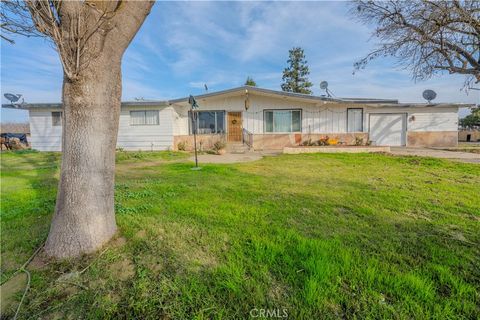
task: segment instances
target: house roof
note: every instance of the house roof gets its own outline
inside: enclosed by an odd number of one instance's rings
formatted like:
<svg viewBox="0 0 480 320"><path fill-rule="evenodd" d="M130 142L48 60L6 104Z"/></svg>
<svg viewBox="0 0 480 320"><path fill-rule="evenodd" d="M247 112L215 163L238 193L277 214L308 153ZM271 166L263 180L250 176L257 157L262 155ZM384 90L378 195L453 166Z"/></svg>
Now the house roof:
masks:
<svg viewBox="0 0 480 320"><path fill-rule="evenodd" d="M288 92L249 86L245 85L240 87L233 88L195 96L195 98L199 100L219 96L223 96L234 95L240 93L253 93L261 95L287 97L315 102L321 101L334 102L364 103L390 103L397 104L399 100L389 99L358 98L341 98L322 96L316 96L307 94ZM188 101L189 97L185 97L183 98L169 100L170 105L171 104Z"/></svg>
<svg viewBox="0 0 480 320"><path fill-rule="evenodd" d="M373 107L452 107L470 107L474 104L433 103L400 103L395 99L358 98L346 98L321 96L317 96L306 94L281 91L250 86L242 86L234 88L198 95L194 95L196 99L201 101L209 98L220 97L236 96L247 93L252 93L256 95L275 97L282 97L286 99L292 99L300 101L316 103L317 102L350 103L348 104L366 104ZM184 97L179 99L151 101L128 101L122 102L122 106L165 106L180 103L188 102L189 97ZM2 107L14 109L25 109L25 110L41 108L61 108L62 103L29 103L21 105L2 104Z"/></svg>

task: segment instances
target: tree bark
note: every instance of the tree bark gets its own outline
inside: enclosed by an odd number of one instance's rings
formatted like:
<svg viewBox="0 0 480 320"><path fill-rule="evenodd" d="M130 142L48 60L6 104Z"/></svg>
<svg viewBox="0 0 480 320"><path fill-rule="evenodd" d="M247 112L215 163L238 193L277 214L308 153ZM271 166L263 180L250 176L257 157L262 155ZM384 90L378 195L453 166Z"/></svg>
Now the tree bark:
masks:
<svg viewBox="0 0 480 320"><path fill-rule="evenodd" d="M115 155L121 100L121 57L115 57L115 52L103 52L101 56L91 63L87 69L83 70L79 80L72 82L65 77L63 87L63 123L62 146L62 163L55 212L45 247L46 254L58 258L73 257L96 250L109 240L116 231L114 207L114 189Z"/></svg>
<svg viewBox="0 0 480 320"><path fill-rule="evenodd" d="M59 13L60 19L59 30L55 29L47 34L57 32L58 36L54 37L60 56L64 66L63 97L62 163L55 212L45 247L46 254L56 258L76 257L82 254L94 252L108 241L116 232L114 201L115 153L121 103L121 63L123 54L144 21L154 3L150 1L108 1L91 1L87 2L63 2ZM93 34L83 48L79 46L78 30L87 30ZM89 57L74 54L76 62L68 58L72 52L64 48L77 48L76 53L80 50L89 50ZM99 25L97 17L103 12L109 15L105 23ZM38 19L45 18L41 14Z"/></svg>

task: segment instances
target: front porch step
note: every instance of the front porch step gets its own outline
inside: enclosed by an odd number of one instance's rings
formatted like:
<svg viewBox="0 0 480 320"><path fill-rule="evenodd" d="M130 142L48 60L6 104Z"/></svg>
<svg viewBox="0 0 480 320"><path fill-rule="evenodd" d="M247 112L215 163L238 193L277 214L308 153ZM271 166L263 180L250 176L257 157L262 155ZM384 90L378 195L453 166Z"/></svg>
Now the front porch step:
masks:
<svg viewBox="0 0 480 320"><path fill-rule="evenodd" d="M247 152L250 150L248 146L242 143L227 143L226 150L229 153L233 153L242 154Z"/></svg>

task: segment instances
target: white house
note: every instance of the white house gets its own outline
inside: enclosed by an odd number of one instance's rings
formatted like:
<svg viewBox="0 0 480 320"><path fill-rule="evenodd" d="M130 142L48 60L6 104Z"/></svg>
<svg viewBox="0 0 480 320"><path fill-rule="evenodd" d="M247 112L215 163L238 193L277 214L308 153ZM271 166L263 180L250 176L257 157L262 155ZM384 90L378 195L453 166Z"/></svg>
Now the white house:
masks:
<svg viewBox="0 0 480 320"><path fill-rule="evenodd" d="M208 148L217 141L223 139L232 144L248 143L255 149L281 149L287 146L295 146L309 139L314 141L326 136L336 139L342 144L352 144L360 140L365 142L370 141L374 145L401 146L456 146L458 139L458 109L466 105L444 103L438 104L402 104L396 100L374 99L336 98L284 92L247 86L204 94L195 97L199 106L197 126L198 141L204 148ZM191 109L187 97L168 101L139 101L122 103L117 147L126 150L176 150L180 147L190 149L193 144L193 126ZM37 103L21 106L29 111L32 148L42 151L60 151L62 130L62 107L60 103L54 104Z"/></svg>

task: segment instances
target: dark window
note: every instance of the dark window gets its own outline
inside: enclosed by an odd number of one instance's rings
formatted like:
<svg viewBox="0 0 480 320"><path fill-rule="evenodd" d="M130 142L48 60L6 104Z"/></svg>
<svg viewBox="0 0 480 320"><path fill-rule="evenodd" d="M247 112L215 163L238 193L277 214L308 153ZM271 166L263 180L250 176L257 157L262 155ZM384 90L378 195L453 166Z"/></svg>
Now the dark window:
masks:
<svg viewBox="0 0 480 320"><path fill-rule="evenodd" d="M62 112L53 112L51 113L52 119L52 126L61 126L62 124Z"/></svg>
<svg viewBox="0 0 480 320"><path fill-rule="evenodd" d="M347 132L363 132L363 109L361 108L351 108L347 109Z"/></svg>
<svg viewBox="0 0 480 320"><path fill-rule="evenodd" d="M220 134L225 132L225 124L224 126L225 118L225 111L198 111L194 113L196 113L197 121L193 121L193 113L191 112L189 113L190 123L190 134L193 134L194 123L196 123L196 134Z"/></svg>
<svg viewBox="0 0 480 320"><path fill-rule="evenodd" d="M301 123L302 121L301 110L264 110L264 131L268 133L271 132L285 133L288 132L301 132Z"/></svg>

